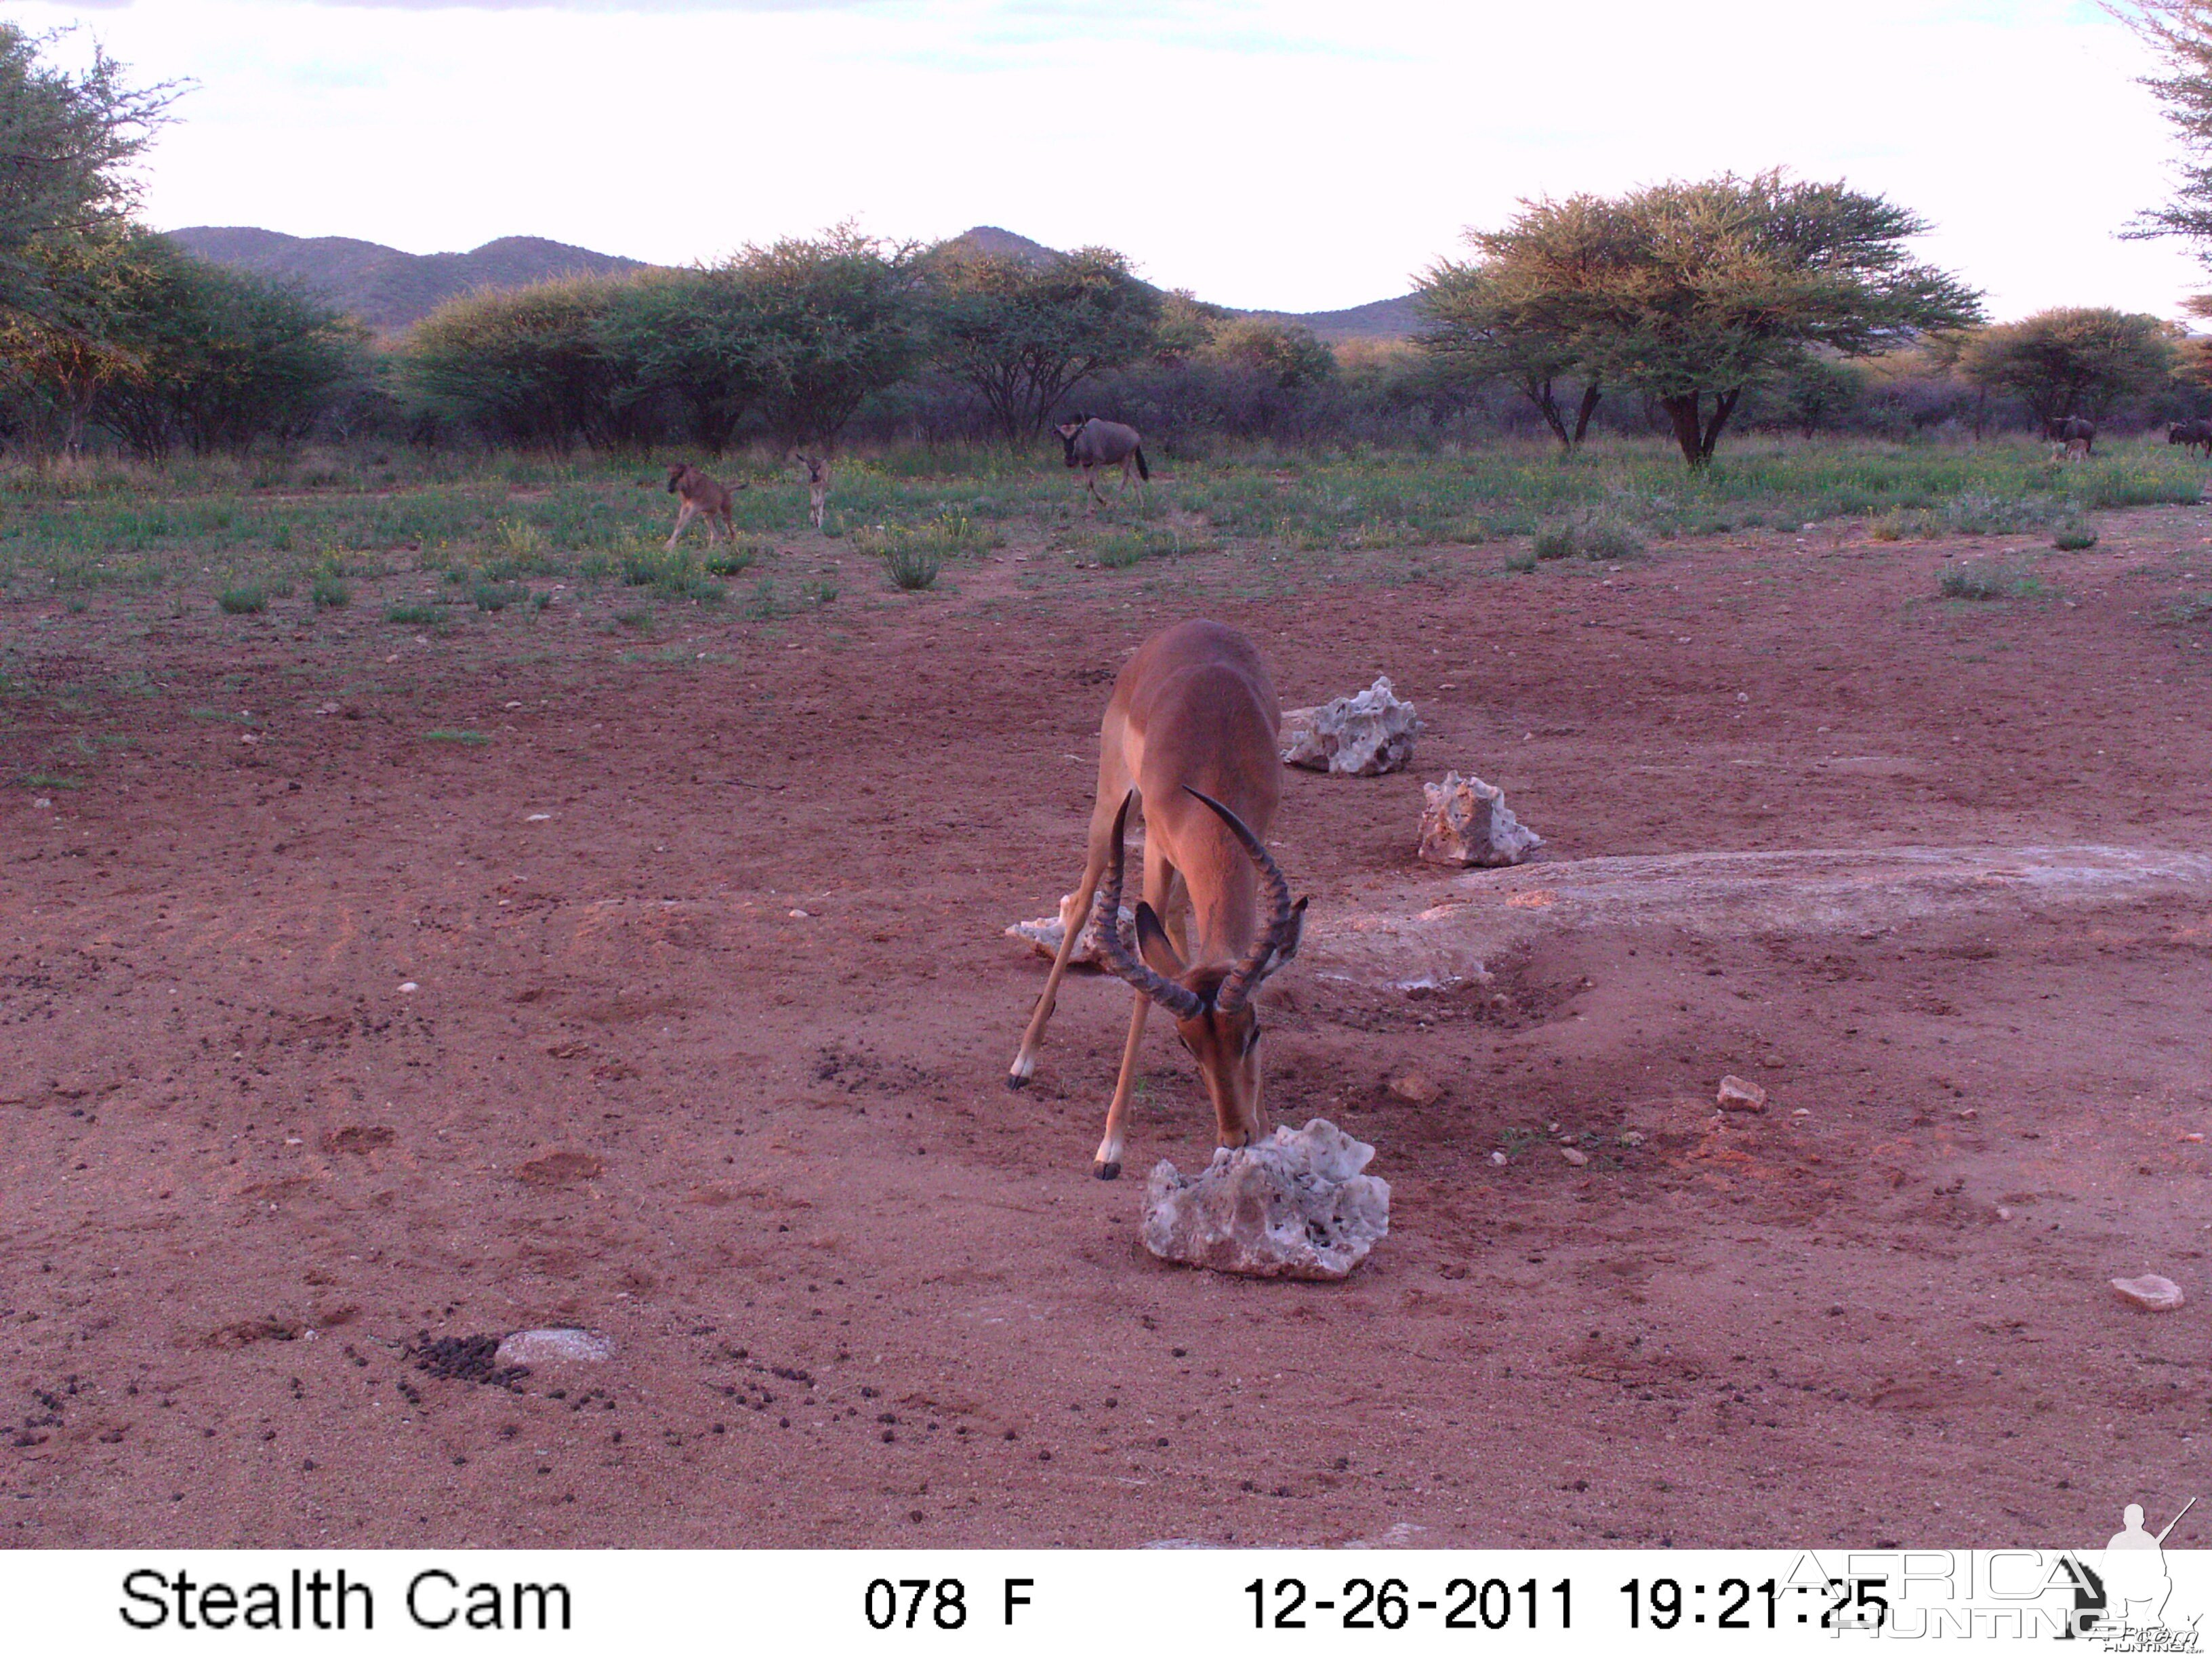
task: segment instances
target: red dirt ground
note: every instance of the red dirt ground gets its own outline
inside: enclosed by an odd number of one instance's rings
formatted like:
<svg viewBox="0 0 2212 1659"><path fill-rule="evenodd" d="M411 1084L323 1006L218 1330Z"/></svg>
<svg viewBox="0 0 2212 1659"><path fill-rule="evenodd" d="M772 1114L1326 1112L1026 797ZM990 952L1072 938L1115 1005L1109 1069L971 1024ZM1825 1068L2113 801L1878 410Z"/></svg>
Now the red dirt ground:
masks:
<svg viewBox="0 0 2212 1659"><path fill-rule="evenodd" d="M2203 1476L2206 1435L2212 907L2203 890L2063 909L2014 900L1890 928L1735 936L1648 924L1553 931L1499 959L1479 996L1346 991L1298 963L1270 991L1269 1100L1279 1121L1325 1115L1372 1143L1395 1196L1390 1238L1342 1285L1234 1281L1154 1263L1136 1243L1144 1170L1207 1157L1211 1116L1188 1062L1156 1022L1125 1180L1088 1175L1128 994L1090 976L1070 981L1030 1093L1000 1082L1043 972L1000 930L1047 910L1076 874L1105 682L1144 633L1200 611L1254 633L1292 703L1393 678L1430 721L1412 773L1372 781L1290 774L1276 837L1319 939L1352 907L1413 908L1461 878L1413 860L1420 781L1453 767L1498 781L1555 860L1716 849L2206 846L2212 826L2211 624L2169 620L2208 516L2169 509L2112 520L2102 548L2044 564L2064 597L1959 605L1933 597L1945 548L1768 535L1667 546L1629 567L1500 574L1498 548L1371 557L1260 569L1241 555L1112 574L1005 553L933 595L859 594L775 627L697 611L647 646L553 611L419 637L376 620L400 576L339 617L222 620L208 606L134 633L114 599L0 617L44 695L0 703L0 765L87 773L88 785L0 797L0 1540L18 1546L1124 1546L1172 1537L1224 1543L1476 1545L2095 1542L2130 1499L2168 1514ZM605 1331L616 1358L504 1388L427 1374L411 1348L550 1322ZM2135 1311L2106 1282L2149 1269L2185 1285L2180 1313ZM1729 1071L1773 1092L1769 1115L1715 1127L1709 1102ZM1442 1086L1423 1106L1386 1090L1410 1067ZM839 552L809 538L789 571Z"/></svg>

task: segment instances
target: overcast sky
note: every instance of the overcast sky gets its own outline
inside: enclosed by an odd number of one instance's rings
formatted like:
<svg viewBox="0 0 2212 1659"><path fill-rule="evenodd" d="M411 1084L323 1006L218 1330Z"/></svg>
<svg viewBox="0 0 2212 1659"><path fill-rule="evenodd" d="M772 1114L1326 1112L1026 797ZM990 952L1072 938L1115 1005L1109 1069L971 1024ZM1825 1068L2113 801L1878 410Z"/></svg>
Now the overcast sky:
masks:
<svg viewBox="0 0 2212 1659"><path fill-rule="evenodd" d="M2114 304L2166 315L2212 279L2178 244L2118 241L2113 233L2167 192L2172 143L2140 76L2152 65L2129 33L2094 5L2069 0L1856 0L1841 7L1746 0L586 0L452 4L441 0L134 0L97 5L7 4L5 15L34 30L76 21L144 80L193 80L147 167L146 210L156 225L257 225L301 235L343 234L429 252L524 233L674 264L852 217L873 233L929 239L992 222L1060 246L1103 243L1127 252L1149 279L1231 305L1304 311L1396 295L1468 225L1502 223L1518 198L1778 165L1887 193L1935 222L1923 252L1986 289L2001 318L2058 304Z"/></svg>

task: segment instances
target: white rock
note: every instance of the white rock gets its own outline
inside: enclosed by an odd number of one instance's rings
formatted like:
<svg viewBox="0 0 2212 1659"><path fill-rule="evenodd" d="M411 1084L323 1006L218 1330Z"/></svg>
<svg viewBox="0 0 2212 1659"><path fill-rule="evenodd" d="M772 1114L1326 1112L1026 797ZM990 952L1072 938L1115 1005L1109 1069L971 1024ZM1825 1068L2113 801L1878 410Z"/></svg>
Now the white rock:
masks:
<svg viewBox="0 0 2212 1659"><path fill-rule="evenodd" d="M1287 763L1315 770L1348 775L1371 775L1402 769L1411 760L1414 737L1422 727L1413 704L1396 698L1389 678L1380 676L1370 688L1354 696L1340 696L1319 707L1285 711L1281 734L1281 758Z"/></svg>
<svg viewBox="0 0 2212 1659"><path fill-rule="evenodd" d="M1589 1161L1587 1153L1577 1147L1567 1146L1560 1148L1561 1157L1571 1165L1576 1167L1585 1167Z"/></svg>
<svg viewBox="0 0 2212 1659"><path fill-rule="evenodd" d="M410 994L415 993L420 988L416 981L409 981L401 982L398 988L398 992L404 994Z"/></svg>
<svg viewBox="0 0 2212 1659"><path fill-rule="evenodd" d="M2146 1274L2132 1279L2115 1279L2110 1281L2112 1288L2124 1299L2136 1306L2149 1311L2166 1311L2176 1310L2184 1305L2185 1297L2180 1287L2171 1280L2155 1274Z"/></svg>
<svg viewBox="0 0 2212 1659"><path fill-rule="evenodd" d="M1054 957L1065 936L1065 923L1058 915L1012 923L1004 930L1006 937L1022 941L1048 960ZM1097 965L1095 928L1087 923L1070 959L1072 965ZM1133 927L1133 911L1125 905L1119 910L1120 920L1127 927Z"/></svg>
<svg viewBox="0 0 2212 1659"><path fill-rule="evenodd" d="M1243 1149L1218 1148L1207 1169L1188 1179L1164 1159L1150 1174L1142 1233L1146 1246L1156 1257L1241 1275L1341 1280L1387 1232L1390 1190L1386 1181L1361 1173L1375 1151L1326 1121L1315 1118L1301 1131L1280 1127L1267 1139Z"/></svg>
<svg viewBox="0 0 2212 1659"><path fill-rule="evenodd" d="M1456 866L1498 867L1519 864L1543 843L1540 836L1519 823L1504 802L1502 790L1475 777L1462 778L1449 771L1440 783L1425 784L1425 806L1422 820L1418 856L1425 861Z"/></svg>
<svg viewBox="0 0 2212 1659"><path fill-rule="evenodd" d="M516 1365L533 1366L564 1363L600 1363L612 1358L615 1350L611 1340L590 1331L572 1328L544 1328L514 1332L501 1342L495 1358L500 1367Z"/></svg>
<svg viewBox="0 0 2212 1659"><path fill-rule="evenodd" d="M1723 1111L1764 1113L1769 1099L1766 1091L1758 1085L1732 1075L1724 1075L1718 1086L1717 1103Z"/></svg>

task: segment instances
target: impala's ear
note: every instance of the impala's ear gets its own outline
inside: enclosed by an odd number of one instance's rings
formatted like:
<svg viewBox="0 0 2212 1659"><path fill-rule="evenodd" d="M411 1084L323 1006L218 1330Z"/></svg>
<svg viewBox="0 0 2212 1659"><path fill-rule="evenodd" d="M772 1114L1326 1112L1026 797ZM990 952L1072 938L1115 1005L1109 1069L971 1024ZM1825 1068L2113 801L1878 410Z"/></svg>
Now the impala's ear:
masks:
<svg viewBox="0 0 2212 1659"><path fill-rule="evenodd" d="M1159 919L1148 903L1140 901L1135 909L1135 925L1139 953L1144 962L1156 972L1172 979L1180 979L1186 967L1167 935Z"/></svg>
<svg viewBox="0 0 2212 1659"><path fill-rule="evenodd" d="M1273 952L1268 970L1271 974L1291 960L1296 955L1301 940L1303 922L1309 900L1302 897L1294 906L1283 943Z"/></svg>

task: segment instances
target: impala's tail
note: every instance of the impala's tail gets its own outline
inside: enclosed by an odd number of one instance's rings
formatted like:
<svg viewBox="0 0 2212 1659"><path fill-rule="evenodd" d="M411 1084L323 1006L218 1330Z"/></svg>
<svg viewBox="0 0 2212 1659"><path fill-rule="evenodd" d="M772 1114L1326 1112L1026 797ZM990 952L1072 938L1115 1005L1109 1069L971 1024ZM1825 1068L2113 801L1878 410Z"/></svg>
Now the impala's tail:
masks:
<svg viewBox="0 0 2212 1659"><path fill-rule="evenodd" d="M1133 452L1140 480L1149 482L1149 470L1140 447Z"/></svg>

